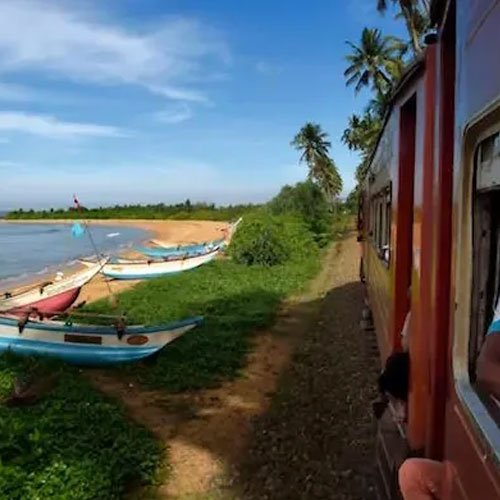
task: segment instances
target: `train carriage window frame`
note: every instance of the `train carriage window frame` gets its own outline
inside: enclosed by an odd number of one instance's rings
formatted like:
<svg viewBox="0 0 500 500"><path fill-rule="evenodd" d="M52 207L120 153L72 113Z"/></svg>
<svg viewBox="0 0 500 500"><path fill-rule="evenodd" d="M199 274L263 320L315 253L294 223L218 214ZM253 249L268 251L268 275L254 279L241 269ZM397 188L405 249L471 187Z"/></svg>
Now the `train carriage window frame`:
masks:
<svg viewBox="0 0 500 500"><path fill-rule="evenodd" d="M472 307L471 321L468 350L468 357L469 377L474 388L496 423L500 426L500 407L493 397L482 389L476 380L476 367L478 356L485 339L487 331L493 319L495 307L500 297L500 131L489 136L480 143L476 150L474 157L474 182L472 226L473 248L473 280L471 301Z"/></svg>
<svg viewBox="0 0 500 500"><path fill-rule="evenodd" d="M384 240L384 253L382 258L387 265L389 265L391 260L391 239L392 217L392 181L385 190L384 197L385 225Z"/></svg>
<svg viewBox="0 0 500 500"><path fill-rule="evenodd" d="M482 209L481 189L476 189L478 160L481 156L479 147L484 140L500 131L500 99L498 105L490 107L490 113L483 112L475 121L469 122L463 142L463 188L455 222L461 221L456 227L458 234L456 253L457 268L455 274L455 308L454 335L452 355L453 359L453 374L455 389L458 397L478 432L487 456L500 466L500 426L495 414L495 408L485 399L485 395L477 385L475 379L475 365L484 333L488 316L481 317L479 313L480 302L479 277L478 271L485 256L479 257L478 249L479 222L479 213Z"/></svg>
<svg viewBox="0 0 500 500"><path fill-rule="evenodd" d="M391 236L392 214L392 183L391 183L380 190L371 197L370 204L370 237L372 245L375 249L378 256L385 266L389 267L391 258Z"/></svg>

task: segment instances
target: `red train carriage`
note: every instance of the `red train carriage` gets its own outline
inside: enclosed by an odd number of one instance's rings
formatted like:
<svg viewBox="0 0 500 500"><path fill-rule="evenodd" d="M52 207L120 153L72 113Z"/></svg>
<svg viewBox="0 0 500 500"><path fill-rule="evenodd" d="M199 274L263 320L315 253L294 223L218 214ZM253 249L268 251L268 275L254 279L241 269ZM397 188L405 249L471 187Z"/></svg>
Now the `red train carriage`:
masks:
<svg viewBox="0 0 500 500"><path fill-rule="evenodd" d="M378 462L387 498L397 498L396 471L404 457L413 454L446 461L448 472L447 499L500 500L500 407L490 395L482 393L475 382L475 363L500 292L500 0L433 1L432 16L439 35L436 43L428 46L423 57L413 64L394 93L383 131L372 159L362 195L362 222L360 226L363 258L361 274L366 284L382 359L401 348L401 332L407 313L411 310L411 328L409 346L411 366L407 423L397 429L387 414L382 421L378 438Z"/></svg>

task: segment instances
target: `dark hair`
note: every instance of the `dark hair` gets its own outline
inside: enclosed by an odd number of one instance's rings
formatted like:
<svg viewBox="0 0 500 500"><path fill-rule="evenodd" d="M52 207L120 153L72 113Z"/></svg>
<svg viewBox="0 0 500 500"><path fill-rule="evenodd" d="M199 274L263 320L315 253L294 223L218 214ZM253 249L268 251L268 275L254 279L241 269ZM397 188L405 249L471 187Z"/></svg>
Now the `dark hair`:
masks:
<svg viewBox="0 0 500 500"><path fill-rule="evenodd" d="M399 400L407 401L409 388L409 354L406 352L398 352L389 356L386 362L384 370L378 380L379 389L381 393L387 393Z"/></svg>

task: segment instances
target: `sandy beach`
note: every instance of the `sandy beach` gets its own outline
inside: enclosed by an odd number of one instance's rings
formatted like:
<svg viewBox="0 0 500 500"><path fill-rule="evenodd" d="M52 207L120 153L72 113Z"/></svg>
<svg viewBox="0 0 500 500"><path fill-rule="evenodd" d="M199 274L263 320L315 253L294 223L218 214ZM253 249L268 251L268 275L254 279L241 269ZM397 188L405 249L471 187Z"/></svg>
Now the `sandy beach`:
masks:
<svg viewBox="0 0 500 500"><path fill-rule="evenodd" d="M229 223L217 221L203 221L195 220L189 221L167 220L141 220L107 219L105 220L87 220L88 226L98 225L138 227L150 232L151 238L181 244L210 241L222 237L224 229L228 227ZM98 275L89 283L83 287L76 303L84 301L88 303L110 295L110 286L113 293L117 293L133 286L138 281L116 281L106 282L102 275ZM11 223L25 223L56 224L73 223L73 220L47 220L16 220ZM124 256L131 257L138 257L141 255L129 250ZM1 221L7 224L11 221ZM70 270L74 272L81 268ZM36 281L41 281L39 276Z"/></svg>

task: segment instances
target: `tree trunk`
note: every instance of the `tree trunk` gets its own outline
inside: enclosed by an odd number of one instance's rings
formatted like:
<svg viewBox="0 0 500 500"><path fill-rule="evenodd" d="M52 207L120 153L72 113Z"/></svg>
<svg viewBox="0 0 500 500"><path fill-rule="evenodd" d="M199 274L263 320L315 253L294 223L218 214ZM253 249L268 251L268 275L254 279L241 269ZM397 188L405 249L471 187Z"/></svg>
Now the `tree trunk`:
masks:
<svg viewBox="0 0 500 500"><path fill-rule="evenodd" d="M401 6L401 8L405 21L408 33L410 36L411 42L415 55L419 55L422 51L422 49L415 26L411 10L405 7Z"/></svg>

